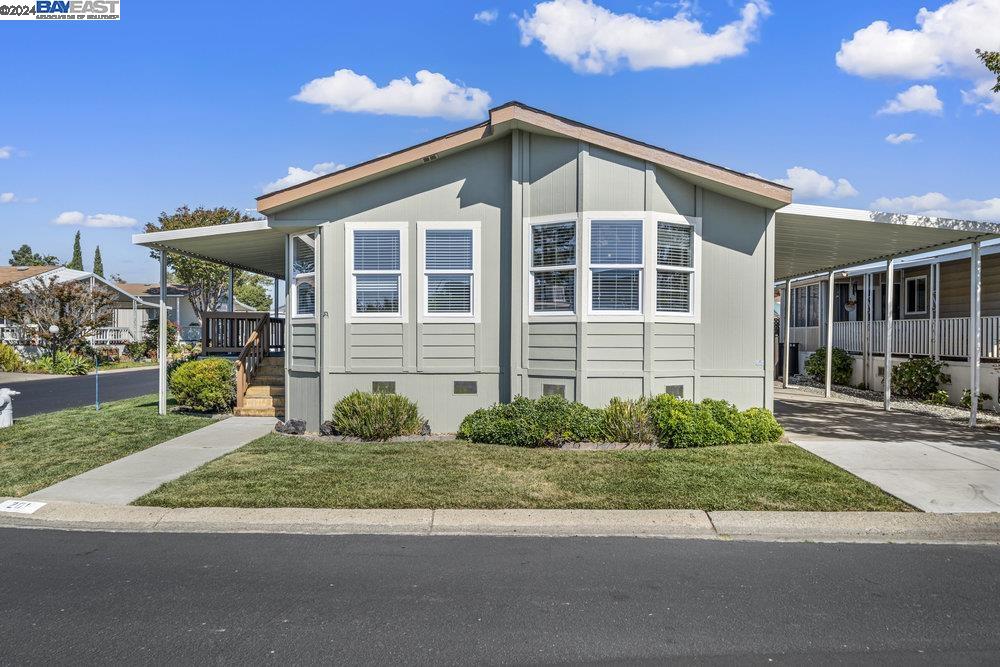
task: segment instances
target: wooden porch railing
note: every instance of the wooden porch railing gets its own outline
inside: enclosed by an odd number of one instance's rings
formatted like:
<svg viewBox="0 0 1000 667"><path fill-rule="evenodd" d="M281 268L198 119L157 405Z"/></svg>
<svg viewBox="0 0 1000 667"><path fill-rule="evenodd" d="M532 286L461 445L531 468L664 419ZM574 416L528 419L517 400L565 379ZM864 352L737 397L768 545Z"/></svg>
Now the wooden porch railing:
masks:
<svg viewBox="0 0 1000 667"><path fill-rule="evenodd" d="M269 313L257 312L214 312L204 314L202 329L202 349L204 354L240 354L248 344L251 335L260 328L267 331L265 351L284 351L284 318L272 318Z"/></svg>
<svg viewBox="0 0 1000 667"><path fill-rule="evenodd" d="M236 361L236 379L237 383L236 400L236 408L243 407L247 390L256 375L259 365L267 355L269 350L270 325L269 318L265 316L257 321L257 326L250 334Z"/></svg>

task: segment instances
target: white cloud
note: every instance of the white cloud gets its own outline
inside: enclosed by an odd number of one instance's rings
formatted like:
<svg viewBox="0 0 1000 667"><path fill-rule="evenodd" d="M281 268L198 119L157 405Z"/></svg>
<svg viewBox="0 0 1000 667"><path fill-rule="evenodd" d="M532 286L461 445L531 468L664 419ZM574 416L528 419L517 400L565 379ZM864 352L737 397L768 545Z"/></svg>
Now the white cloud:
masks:
<svg viewBox="0 0 1000 667"><path fill-rule="evenodd" d="M11 203L17 201L17 199L14 194L15 193L9 192L2 192L0 195L0 203Z"/></svg>
<svg viewBox="0 0 1000 667"><path fill-rule="evenodd" d="M589 0L549 0L535 5L532 13L526 13L518 20L522 45L527 46L536 40L541 43L546 53L571 67L577 72L590 74L611 73L623 65L633 70L656 68L680 68L711 63L744 54L750 42L756 40L761 19L771 13L766 0L751 0L742 7L739 18L710 33L706 32L702 23L694 17L688 5L681 3L679 12L671 18L651 19L629 13L617 14Z"/></svg>
<svg viewBox="0 0 1000 667"><path fill-rule="evenodd" d="M773 179L778 183L793 188L796 197L806 199L838 199L856 196L858 192L847 179L841 178L835 180L812 169L795 166L786 170L787 178Z"/></svg>
<svg viewBox="0 0 1000 667"><path fill-rule="evenodd" d="M327 174L344 169L347 165L332 162L316 163L311 169L306 169L294 166L288 167L287 175L265 185L263 189L265 193L286 188L312 179Z"/></svg>
<svg viewBox="0 0 1000 667"><path fill-rule="evenodd" d="M495 9L488 9L486 10L482 10L474 14L473 19L474 20L485 25L488 25L494 23L498 17L498 11Z"/></svg>
<svg viewBox="0 0 1000 667"><path fill-rule="evenodd" d="M57 225L67 225L98 228L115 228L132 227L139 223L133 218L116 214L100 213L92 215L86 215L79 211L67 211L58 215L52 222Z"/></svg>
<svg viewBox="0 0 1000 667"><path fill-rule="evenodd" d="M415 83L407 77L393 80L383 87L379 87L367 76L358 74L349 69L339 69L332 76L315 79L305 84L293 99L307 103L323 105L330 111L364 112L368 113L423 117L468 118L480 118L485 116L491 101L490 95L485 91L477 88L465 87L451 81L441 74L423 70L417 71Z"/></svg>
<svg viewBox="0 0 1000 667"><path fill-rule="evenodd" d="M941 217L993 222L1000 222L1000 197L983 200L966 199L954 200L938 192L930 192L923 195L915 195L894 198L882 197L871 203L870 207L875 210Z"/></svg>
<svg viewBox="0 0 1000 667"><path fill-rule="evenodd" d="M14 151L14 146L0 146L0 159L9 159L13 155Z"/></svg>
<svg viewBox="0 0 1000 667"><path fill-rule="evenodd" d="M944 105L937 95L937 90L933 85L915 85L897 94L895 98L888 100L885 104L877 113L882 114L898 114L914 112L924 112L932 114L941 114Z"/></svg>
<svg viewBox="0 0 1000 667"><path fill-rule="evenodd" d="M903 132L905 133L891 133L884 138L886 142L896 145L909 142L916 140L917 136L915 133Z"/></svg>
<svg viewBox="0 0 1000 667"><path fill-rule="evenodd" d="M975 54L975 48L989 48L1000 43L1000 0L954 0L933 11L923 8L917 12L915 29L891 28L887 21L879 20L855 32L851 39L843 41L836 57L837 65L846 72L865 77L898 77L906 79L926 79L945 76L960 77L972 82L974 90L962 92L965 103L977 105L979 111L989 110L1000 114L1000 96L989 90L987 72Z"/></svg>

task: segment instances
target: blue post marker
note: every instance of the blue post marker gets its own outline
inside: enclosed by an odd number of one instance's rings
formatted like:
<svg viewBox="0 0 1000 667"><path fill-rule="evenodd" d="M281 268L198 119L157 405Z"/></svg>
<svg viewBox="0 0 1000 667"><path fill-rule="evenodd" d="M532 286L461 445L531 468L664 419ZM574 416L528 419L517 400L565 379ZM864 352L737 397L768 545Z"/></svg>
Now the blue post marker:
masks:
<svg viewBox="0 0 1000 667"><path fill-rule="evenodd" d="M95 411L99 411L100 407L99 392L99 356L95 354Z"/></svg>

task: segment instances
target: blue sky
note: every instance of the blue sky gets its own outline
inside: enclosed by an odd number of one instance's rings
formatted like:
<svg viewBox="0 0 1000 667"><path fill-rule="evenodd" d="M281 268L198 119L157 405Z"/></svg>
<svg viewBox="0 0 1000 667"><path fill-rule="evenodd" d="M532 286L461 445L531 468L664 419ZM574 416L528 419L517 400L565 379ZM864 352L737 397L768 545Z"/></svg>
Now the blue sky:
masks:
<svg viewBox="0 0 1000 667"><path fill-rule="evenodd" d="M1000 48L1000 0L851 2L816 0L701 0L689 3L553 0L549 2L347 3L123 2L121 22L0 22L5 68L0 118L0 259L22 243L68 260L74 232L82 229L86 265L100 243L106 270L132 280L154 280L157 268L144 251L130 246L130 235L160 213L183 204L250 208L266 186L296 169L353 164L484 119L484 109L513 99L699 158L770 178L793 178L797 201L1000 219L1000 100L982 91L988 72L975 68L973 47ZM370 90L423 70L439 75L423 89ZM916 136L896 144L885 140L889 134ZM293 99L307 83L319 79L301 100ZM922 3L932 12L916 22Z"/></svg>

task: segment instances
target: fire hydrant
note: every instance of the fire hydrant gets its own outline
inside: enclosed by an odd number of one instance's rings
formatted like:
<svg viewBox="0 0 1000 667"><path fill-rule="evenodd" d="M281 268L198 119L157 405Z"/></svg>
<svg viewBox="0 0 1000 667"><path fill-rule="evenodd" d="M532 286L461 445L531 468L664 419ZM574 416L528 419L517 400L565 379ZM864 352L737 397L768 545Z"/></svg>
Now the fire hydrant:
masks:
<svg viewBox="0 0 1000 667"><path fill-rule="evenodd" d="M12 426L13 422L13 397L21 394L20 392L7 388L0 388L0 428L4 428Z"/></svg>

